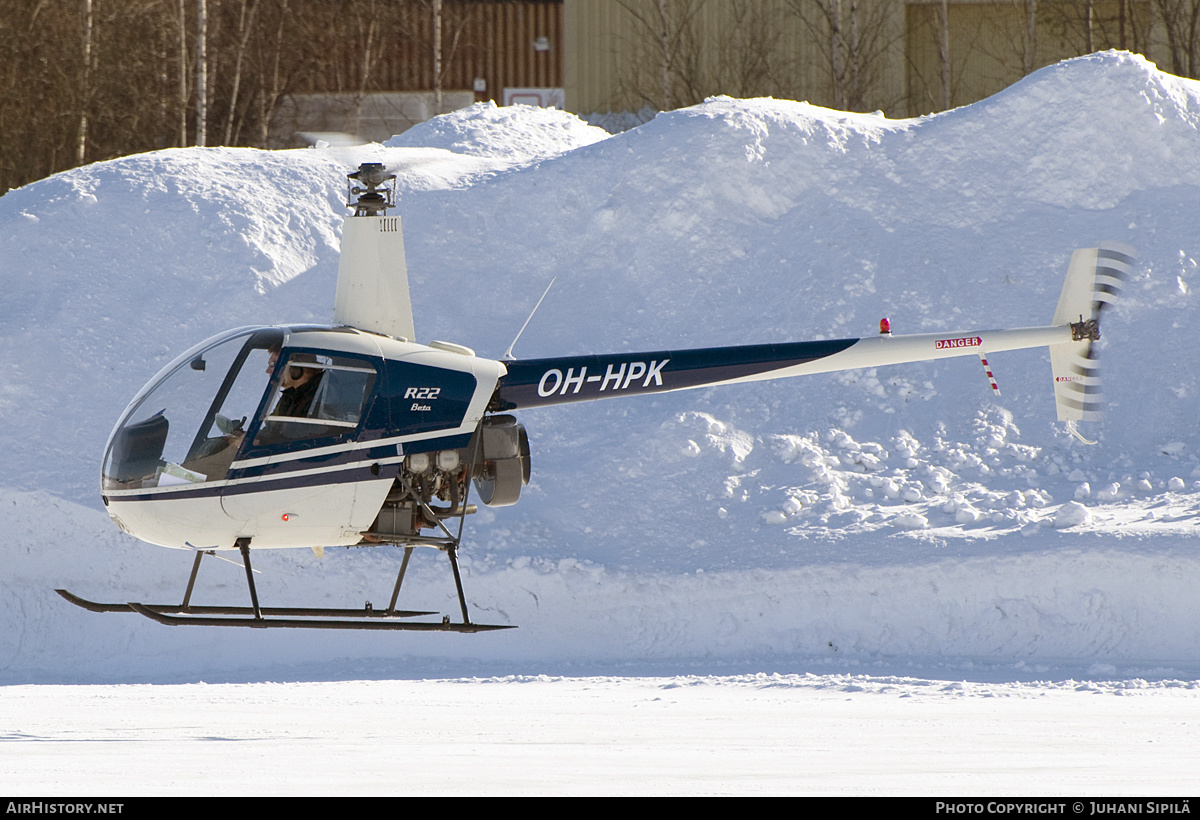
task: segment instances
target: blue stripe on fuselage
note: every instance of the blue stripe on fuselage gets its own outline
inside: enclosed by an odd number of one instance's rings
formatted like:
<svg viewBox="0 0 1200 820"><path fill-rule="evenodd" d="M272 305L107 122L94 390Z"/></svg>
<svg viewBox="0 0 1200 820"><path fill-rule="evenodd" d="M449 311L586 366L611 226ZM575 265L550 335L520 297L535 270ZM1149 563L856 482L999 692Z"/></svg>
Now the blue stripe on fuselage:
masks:
<svg viewBox="0 0 1200 820"><path fill-rule="evenodd" d="M841 352L855 343L857 339L835 340L639 353L537 359L505 363L508 373L499 381L494 409L505 410L587 401L633 394L652 393L691 388L758 375L823 358Z"/></svg>
<svg viewBox="0 0 1200 820"><path fill-rule="evenodd" d="M110 502L117 503L136 501L171 500L197 498L271 491L296 487L334 485L350 481L362 481L395 476L400 455L396 443L367 450L348 449L324 456L284 461L231 471L227 480L203 483L184 488L179 484L132 494L105 493ZM401 443L404 454L464 448L470 445L471 433ZM378 473L372 472L372 466L385 459L394 459L393 465L383 465Z"/></svg>

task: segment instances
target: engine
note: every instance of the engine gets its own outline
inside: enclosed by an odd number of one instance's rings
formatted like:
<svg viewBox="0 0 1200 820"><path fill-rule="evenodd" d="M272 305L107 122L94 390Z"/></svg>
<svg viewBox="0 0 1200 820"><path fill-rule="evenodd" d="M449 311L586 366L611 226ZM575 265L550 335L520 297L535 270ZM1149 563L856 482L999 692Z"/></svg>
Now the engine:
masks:
<svg viewBox="0 0 1200 820"><path fill-rule="evenodd" d="M476 434L466 448L410 453L405 458L398 476L374 524L364 540L370 544L401 538L411 542L424 529L439 529L440 521L476 512L477 506L465 503L469 482L473 481L479 498L485 504L493 507L510 506L518 501L521 489L531 478L531 465L528 438L524 427L511 415L494 415L485 418Z"/></svg>

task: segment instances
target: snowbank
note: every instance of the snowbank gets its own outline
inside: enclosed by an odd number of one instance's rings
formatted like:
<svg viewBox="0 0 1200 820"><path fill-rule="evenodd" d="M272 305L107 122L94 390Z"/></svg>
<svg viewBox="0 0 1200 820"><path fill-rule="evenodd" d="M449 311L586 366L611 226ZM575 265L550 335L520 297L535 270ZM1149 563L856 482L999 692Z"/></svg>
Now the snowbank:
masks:
<svg viewBox="0 0 1200 820"><path fill-rule="evenodd" d="M384 146L440 148L463 155L487 158L513 164L526 164L554 156L608 138L608 133L602 129L591 126L571 113L525 105L499 107L493 102L486 102L434 118L386 141Z"/></svg>

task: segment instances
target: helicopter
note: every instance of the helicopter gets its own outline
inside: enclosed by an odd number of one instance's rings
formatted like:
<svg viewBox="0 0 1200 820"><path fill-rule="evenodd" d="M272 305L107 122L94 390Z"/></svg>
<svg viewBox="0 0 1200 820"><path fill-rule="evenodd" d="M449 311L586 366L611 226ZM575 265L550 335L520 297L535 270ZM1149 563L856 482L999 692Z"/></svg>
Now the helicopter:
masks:
<svg viewBox="0 0 1200 820"><path fill-rule="evenodd" d="M100 480L102 501L115 525L145 542L195 553L182 604L98 603L58 589L69 602L95 612L134 612L168 625L480 632L513 628L512 624L484 624L471 621L458 564L465 517L478 511L470 490L490 508L514 505L531 476L530 438L513 413L530 408L962 356L979 356L994 392L1000 393L986 356L1001 351L1048 346L1058 418L1081 440L1074 423L1098 419L1101 403L1095 357L1101 312L1113 303L1135 262L1133 249L1114 243L1074 251L1050 326L894 335L886 318L872 337L516 360L510 347L500 360L483 358L464 345L440 341L416 343L400 215L396 215L396 176L380 163L364 163L347 176L347 204L332 323L239 327L204 340L173 359L137 393L117 421L105 445ZM405 550L388 606L343 609L260 606L251 564L252 549L390 546ZM462 621L434 612L396 609L409 561L416 547L431 547L448 555ZM190 603L202 557L237 550L246 574L250 606L203 606Z"/></svg>

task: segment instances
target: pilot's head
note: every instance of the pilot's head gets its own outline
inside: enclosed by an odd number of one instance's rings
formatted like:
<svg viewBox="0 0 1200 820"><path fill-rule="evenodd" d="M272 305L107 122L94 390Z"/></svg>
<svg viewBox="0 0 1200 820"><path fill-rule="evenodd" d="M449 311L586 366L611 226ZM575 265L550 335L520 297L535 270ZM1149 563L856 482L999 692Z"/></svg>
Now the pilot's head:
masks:
<svg viewBox="0 0 1200 820"><path fill-rule="evenodd" d="M303 386L317 376L320 371L316 367L303 366L317 363L316 357L312 354L306 353L295 353L288 358L288 365L283 374L282 385L285 389Z"/></svg>

